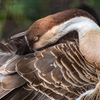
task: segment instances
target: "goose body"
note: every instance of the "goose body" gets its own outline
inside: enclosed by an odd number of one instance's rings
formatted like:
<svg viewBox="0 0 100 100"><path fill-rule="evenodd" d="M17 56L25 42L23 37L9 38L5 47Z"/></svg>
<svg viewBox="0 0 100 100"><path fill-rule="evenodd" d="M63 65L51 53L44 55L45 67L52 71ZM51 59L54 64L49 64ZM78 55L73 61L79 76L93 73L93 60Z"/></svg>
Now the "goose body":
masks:
<svg viewBox="0 0 100 100"><path fill-rule="evenodd" d="M99 48L99 41L100 41L99 37L100 29L95 20L91 15L86 12L82 10L76 9L70 9L72 10L68 10L52 15L48 16L37 21L33 23L33 24L28 30L24 32L11 37L11 39L9 43L2 44L1 42L0 47L0 66L1 64L0 71L0 99L5 100L48 100L52 99L59 100L100 100L100 95L99 90L100 92L99 74L100 74L99 70L100 66L99 59L99 50L96 48ZM67 33L72 32L70 31L75 31L79 34L78 35L79 38L77 42L73 37L73 41L68 41L66 37L65 37ZM25 46L27 46L29 51L28 50L26 55L21 55L19 54L26 53ZM64 41L63 43L58 40L60 40ZM30 52L31 49L31 54Z"/></svg>

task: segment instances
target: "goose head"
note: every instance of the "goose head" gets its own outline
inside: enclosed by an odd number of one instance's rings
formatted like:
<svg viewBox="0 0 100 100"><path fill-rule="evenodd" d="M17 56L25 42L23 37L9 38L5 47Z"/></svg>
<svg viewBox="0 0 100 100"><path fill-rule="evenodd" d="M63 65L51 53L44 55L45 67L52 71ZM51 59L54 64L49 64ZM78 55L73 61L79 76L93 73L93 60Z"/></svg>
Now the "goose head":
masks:
<svg viewBox="0 0 100 100"><path fill-rule="evenodd" d="M86 59L86 60L92 64L96 64L95 65L98 69L100 65L100 56L99 58L100 52L100 29L96 21L93 16L92 16L88 13L85 11L78 9L72 9L64 11L51 15L50 15L44 18L40 19L33 23L33 24L26 32L26 34L24 38L24 41L28 46L31 50L39 50L56 43L57 41L68 33L72 31L77 31L79 38L79 48L82 54Z"/></svg>

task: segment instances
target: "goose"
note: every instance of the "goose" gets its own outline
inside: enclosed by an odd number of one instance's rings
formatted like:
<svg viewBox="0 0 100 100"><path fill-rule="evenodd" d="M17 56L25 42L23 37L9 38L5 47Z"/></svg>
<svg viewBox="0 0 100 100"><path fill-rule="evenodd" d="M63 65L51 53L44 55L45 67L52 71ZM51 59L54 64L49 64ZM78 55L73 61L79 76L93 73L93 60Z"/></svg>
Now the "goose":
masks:
<svg viewBox="0 0 100 100"><path fill-rule="evenodd" d="M99 72L100 66L99 59L99 41L100 41L99 37L100 29L95 19L95 18L85 11L78 9L70 9L65 11L59 12L56 14L50 15L44 18L40 19L33 23L33 24L29 29L24 32L15 35L11 37L7 43L0 43L0 99L3 100L100 100L100 94L99 90L100 85L99 78L100 77ZM70 41L66 35L71 32L72 32L73 35L75 31L76 32L78 33L78 39L72 38Z"/></svg>

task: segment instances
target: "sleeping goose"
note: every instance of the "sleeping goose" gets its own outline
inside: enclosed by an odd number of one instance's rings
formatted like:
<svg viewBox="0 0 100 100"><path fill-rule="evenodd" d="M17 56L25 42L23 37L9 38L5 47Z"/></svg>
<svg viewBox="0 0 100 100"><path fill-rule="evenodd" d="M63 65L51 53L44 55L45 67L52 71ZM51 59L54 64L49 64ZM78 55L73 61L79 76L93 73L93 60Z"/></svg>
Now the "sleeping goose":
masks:
<svg viewBox="0 0 100 100"><path fill-rule="evenodd" d="M98 44L99 40L99 35L100 29L95 19L88 13L82 10L78 9L72 9L64 11L63 11L56 14L50 15L44 18L40 19L33 23L33 25L26 31L19 34L15 35L10 38L9 43L5 43L5 44L0 43L0 99L3 100L48 100L52 99L57 100L100 100L100 94L99 89L100 85L99 80L99 72L100 66L99 59L99 49L98 49L100 45ZM74 38L70 41L68 41L68 37L65 36L70 32L75 33L71 31L76 31L78 34L78 39L74 39Z"/></svg>

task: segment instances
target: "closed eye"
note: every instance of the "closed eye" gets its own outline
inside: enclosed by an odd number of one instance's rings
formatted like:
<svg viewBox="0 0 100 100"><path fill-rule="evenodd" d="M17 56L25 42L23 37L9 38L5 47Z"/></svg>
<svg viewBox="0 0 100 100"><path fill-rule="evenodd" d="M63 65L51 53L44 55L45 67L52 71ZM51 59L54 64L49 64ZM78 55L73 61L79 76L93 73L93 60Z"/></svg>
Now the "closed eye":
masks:
<svg viewBox="0 0 100 100"><path fill-rule="evenodd" d="M37 36L33 37L33 41L35 41L35 42L39 40L39 38L40 37Z"/></svg>

